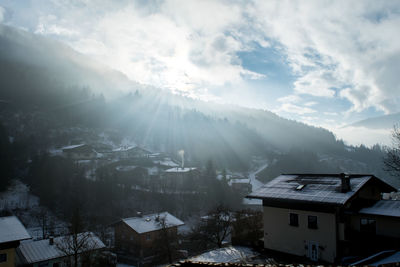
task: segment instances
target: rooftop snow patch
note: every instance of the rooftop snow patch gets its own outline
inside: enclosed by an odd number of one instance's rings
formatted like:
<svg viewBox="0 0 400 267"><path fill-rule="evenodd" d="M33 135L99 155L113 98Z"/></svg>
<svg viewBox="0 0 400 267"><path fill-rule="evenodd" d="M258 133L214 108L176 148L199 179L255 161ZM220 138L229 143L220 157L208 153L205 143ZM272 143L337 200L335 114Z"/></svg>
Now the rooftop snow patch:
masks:
<svg viewBox="0 0 400 267"><path fill-rule="evenodd" d="M70 254L74 252L68 252L68 240L72 238L72 236L63 236L54 238L53 244L50 244L50 240L47 239L36 241L25 242L21 243L18 249L25 259L26 263L30 264L45 261L52 259L63 257L67 254ZM97 236L90 232L77 234L78 243L86 244L80 249L79 253L94 250L105 248L104 244Z"/></svg>
<svg viewBox="0 0 400 267"><path fill-rule="evenodd" d="M131 146L124 146L111 150L114 152L121 152L128 151L132 149L137 147L137 145L133 145Z"/></svg>
<svg viewBox="0 0 400 267"><path fill-rule="evenodd" d="M140 234L159 230L163 227L160 222L160 219L165 218L165 223L167 228L184 225L184 222L183 222L174 216L167 212L145 215L142 217L134 217L130 218L122 219L122 221L135 231Z"/></svg>
<svg viewBox="0 0 400 267"><path fill-rule="evenodd" d="M176 163L170 159L163 159L165 160L155 161L153 162L156 164L158 164L169 167L179 167L179 164Z"/></svg>
<svg viewBox="0 0 400 267"><path fill-rule="evenodd" d="M194 167L190 168L186 168L174 167L176 168L171 168L166 170L165 172L170 173L182 173L189 172L197 169Z"/></svg>
<svg viewBox="0 0 400 267"><path fill-rule="evenodd" d="M400 201L398 200L381 200L377 202L372 206L367 208L363 208L358 212L362 214L376 215L385 216L396 217L400 217Z"/></svg>
<svg viewBox="0 0 400 267"><path fill-rule="evenodd" d="M327 174L284 174L277 177L268 183L253 192L246 197L250 198L280 200L304 201L325 203L329 204L342 205L346 203L350 198L370 180L374 178L377 179L372 175L350 175L350 191L343 193L340 191L341 185L341 180L339 175ZM297 189L301 185L301 190Z"/></svg>
<svg viewBox="0 0 400 267"><path fill-rule="evenodd" d="M62 150L66 150L73 149L84 146L86 144L76 144L78 145L74 145L66 146L61 148Z"/></svg>
<svg viewBox="0 0 400 267"><path fill-rule="evenodd" d="M8 242L24 240L26 239L30 239L31 237L23 225L16 216L9 216L7 217L0 217L0 243L4 243Z"/></svg>

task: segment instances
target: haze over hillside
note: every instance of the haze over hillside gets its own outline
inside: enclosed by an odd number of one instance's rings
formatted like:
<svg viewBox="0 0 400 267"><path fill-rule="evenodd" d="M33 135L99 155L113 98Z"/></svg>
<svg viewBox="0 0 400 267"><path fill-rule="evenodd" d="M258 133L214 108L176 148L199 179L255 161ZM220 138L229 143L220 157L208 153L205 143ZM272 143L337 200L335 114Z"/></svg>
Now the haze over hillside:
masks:
<svg viewBox="0 0 400 267"><path fill-rule="evenodd" d="M355 122L348 126L360 127L364 127L372 129L392 129L393 127L394 126L400 122L400 113L394 113L396 114L392 114L375 117L370 118Z"/></svg>
<svg viewBox="0 0 400 267"><path fill-rule="evenodd" d="M203 164L209 159L214 159L220 167L247 169L253 156L274 158L276 153L289 153L293 148L313 153L330 155L334 157L353 157L343 143L327 130L282 118L271 112L267 111L206 102L169 93L167 91L145 86L129 81L123 74L107 69L63 45L32 34L1 25L0 47L1 51L1 95L3 112L34 112L28 120L32 120L27 126L31 135L42 135L42 150L65 145L51 137L52 128L78 127L88 127L100 132L112 129L120 132L120 136L132 138L135 142L153 149L175 154L182 149L186 151L186 156L196 164ZM11 121L2 115L5 125L11 128L12 135L20 135L15 121ZM350 165L334 163L331 167L332 171L341 170L353 171ZM373 169L364 169L358 166L357 171L382 171ZM321 170L325 168L320 166L311 169ZM312 161L318 166L318 157Z"/></svg>

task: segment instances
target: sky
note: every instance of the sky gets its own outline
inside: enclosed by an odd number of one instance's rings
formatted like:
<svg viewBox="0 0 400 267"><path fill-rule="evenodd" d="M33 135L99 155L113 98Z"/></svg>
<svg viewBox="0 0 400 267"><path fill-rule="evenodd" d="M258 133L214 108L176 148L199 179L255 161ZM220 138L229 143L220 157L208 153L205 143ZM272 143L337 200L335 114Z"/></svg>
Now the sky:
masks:
<svg viewBox="0 0 400 267"><path fill-rule="evenodd" d="M343 132L343 126L365 118L400 112L400 1L359 0L349 1L289 1L279 0L275 1L173 0L125 1L97 0L1 0L0 5L0 23L13 26L66 43L75 50L127 75L132 80L203 100L230 103L269 110L283 117L330 129L340 136ZM351 138L362 140L359 132Z"/></svg>

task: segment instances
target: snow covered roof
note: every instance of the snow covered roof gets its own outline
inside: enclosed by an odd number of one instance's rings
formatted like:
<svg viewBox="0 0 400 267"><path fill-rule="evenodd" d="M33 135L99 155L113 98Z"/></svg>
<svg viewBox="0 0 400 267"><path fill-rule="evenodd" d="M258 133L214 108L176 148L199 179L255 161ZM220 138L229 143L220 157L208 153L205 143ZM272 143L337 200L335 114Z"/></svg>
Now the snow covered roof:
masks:
<svg viewBox="0 0 400 267"><path fill-rule="evenodd" d="M132 150L140 150L148 153L152 153L149 150L139 146L135 145L130 145L132 146L122 146L118 148L111 150L114 152L126 152Z"/></svg>
<svg viewBox="0 0 400 267"><path fill-rule="evenodd" d="M230 263L240 262L246 259L255 257L259 254L255 252L251 249L246 247L235 246L235 247L230 246L230 247L221 248L210 251L194 257L189 259L189 261L197 262Z"/></svg>
<svg viewBox="0 0 400 267"><path fill-rule="evenodd" d="M137 166L133 165L124 165L126 166L121 165L120 166L116 166L115 169L118 171L126 172L127 171L131 171L137 168Z"/></svg>
<svg viewBox="0 0 400 267"><path fill-rule="evenodd" d="M26 263L30 264L38 262L46 261L52 259L63 257L71 253L68 253L68 240L72 236L62 236L54 238L54 242L52 246L49 239L47 239L36 241L25 242L21 243L18 249L21 254L24 258ZM90 232L78 234L78 240L85 240L85 244L79 252L80 253L87 251L100 249L105 248L104 244L97 236Z"/></svg>
<svg viewBox="0 0 400 267"><path fill-rule="evenodd" d="M121 220L135 231L140 234L154 231L162 229L162 225L159 222L159 218L165 218L166 226L167 228L184 225L184 222L183 222L169 213L167 212L161 212L163 213L158 213L146 215L143 215L143 217L134 217L123 219Z"/></svg>
<svg viewBox="0 0 400 267"><path fill-rule="evenodd" d="M188 168L187 167L183 168L177 167L173 167L175 168L172 168L165 170L165 172L170 173L183 173L192 171L198 169L194 167Z"/></svg>
<svg viewBox="0 0 400 267"><path fill-rule="evenodd" d="M84 146L86 144L76 144L78 145L73 145L67 146L60 148L63 150L67 150L76 148Z"/></svg>
<svg viewBox="0 0 400 267"><path fill-rule="evenodd" d="M340 174L284 174L277 177L268 183L253 192L247 197L252 198L279 200L283 200L304 201L325 203L339 205L343 205L359 190L370 180L375 177L372 175L349 175L351 190L344 193L340 192L341 184Z"/></svg>
<svg viewBox="0 0 400 267"><path fill-rule="evenodd" d="M8 242L24 240L26 239L30 239L31 237L23 225L16 216L9 216L7 217L0 217L0 243L4 243Z"/></svg>
<svg viewBox="0 0 400 267"><path fill-rule="evenodd" d="M136 147L138 146L136 145L133 145L129 146L122 146L118 148L111 150L114 152L120 152L127 151Z"/></svg>
<svg viewBox="0 0 400 267"><path fill-rule="evenodd" d="M400 217L400 201L398 200L381 200L377 202L372 206L367 208L363 208L358 212L362 214L377 215L395 217Z"/></svg>
<svg viewBox="0 0 400 267"><path fill-rule="evenodd" d="M166 158L166 159L158 161L154 161L155 164L159 164L164 166L173 167L179 167L179 164L176 163L170 159Z"/></svg>

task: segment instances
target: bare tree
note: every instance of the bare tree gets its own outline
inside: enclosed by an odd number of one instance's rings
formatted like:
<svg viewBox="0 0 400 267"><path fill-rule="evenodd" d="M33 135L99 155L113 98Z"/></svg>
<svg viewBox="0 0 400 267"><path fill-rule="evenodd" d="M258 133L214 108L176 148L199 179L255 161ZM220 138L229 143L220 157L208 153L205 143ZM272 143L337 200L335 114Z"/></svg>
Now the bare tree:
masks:
<svg viewBox="0 0 400 267"><path fill-rule="evenodd" d="M178 240L177 241L177 236L176 227L171 227L168 225L168 221L166 220L166 216L157 216L156 219L161 228L160 234L157 241L155 243L156 245L155 250L159 256L159 260L161 261L166 259L167 257L169 263L173 263L172 262L176 253Z"/></svg>
<svg viewBox="0 0 400 267"><path fill-rule="evenodd" d="M219 206L207 213L207 216L203 217L199 224L192 230L192 234L193 238L197 238L209 243L216 245L221 248L225 239L231 234L231 225L234 218L232 214L229 209L223 206Z"/></svg>
<svg viewBox="0 0 400 267"><path fill-rule="evenodd" d="M42 239L46 239L48 234L49 228L49 216L48 212L46 208L40 207L35 213L34 211L34 216L38 222L40 226L42 235Z"/></svg>
<svg viewBox="0 0 400 267"><path fill-rule="evenodd" d="M400 175L400 130L398 125L395 125L392 132L392 140L393 144L391 148L388 149L386 156L384 159L385 169L387 171L393 175Z"/></svg>
<svg viewBox="0 0 400 267"><path fill-rule="evenodd" d="M262 211L256 211L248 209L249 210L243 210L235 212L235 219L233 223L232 232L232 243L243 245L247 245L256 246L261 238L263 237L263 230Z"/></svg>
<svg viewBox="0 0 400 267"><path fill-rule="evenodd" d="M81 266L80 261L84 260L85 262L84 266L91 266L92 258L90 254L101 246L101 241L98 241L98 238L91 232L85 232L84 222L81 215L79 208L76 208L73 213L71 218L70 227L70 234L60 238L56 244L58 249L65 255L65 259L67 266L74 267Z"/></svg>

